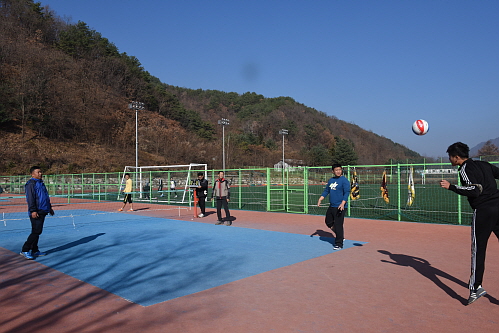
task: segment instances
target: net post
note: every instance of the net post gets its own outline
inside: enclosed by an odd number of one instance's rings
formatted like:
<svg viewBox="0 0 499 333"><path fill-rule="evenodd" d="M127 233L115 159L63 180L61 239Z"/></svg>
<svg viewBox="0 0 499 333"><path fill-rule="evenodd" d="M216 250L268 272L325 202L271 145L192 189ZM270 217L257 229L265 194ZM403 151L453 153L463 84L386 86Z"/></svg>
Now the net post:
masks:
<svg viewBox="0 0 499 333"><path fill-rule="evenodd" d="M193 211L194 217L197 217L197 208L198 200L199 200L197 196L196 190L194 188L193 190L193 203L194 207Z"/></svg>

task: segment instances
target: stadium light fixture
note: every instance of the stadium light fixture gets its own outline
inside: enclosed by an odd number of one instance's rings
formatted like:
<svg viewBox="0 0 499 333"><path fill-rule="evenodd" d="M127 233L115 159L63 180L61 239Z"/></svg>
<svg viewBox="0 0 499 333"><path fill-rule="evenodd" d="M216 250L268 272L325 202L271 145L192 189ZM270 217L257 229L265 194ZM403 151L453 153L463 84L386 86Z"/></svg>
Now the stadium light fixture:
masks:
<svg viewBox="0 0 499 333"><path fill-rule="evenodd" d="M218 120L218 124L221 125L222 125L223 133L223 170L225 173L225 131L224 133L225 126L229 125L229 119L222 118L221 120Z"/></svg>
<svg viewBox="0 0 499 333"><path fill-rule="evenodd" d="M289 134L287 129L281 129L278 133L282 135L282 167L284 172L285 165L284 150L285 147L284 136Z"/></svg>
<svg viewBox="0 0 499 333"><path fill-rule="evenodd" d="M136 133L136 152L135 165L137 169L138 167L138 111L140 110L144 110L145 108L144 103L139 102L135 101L132 101L128 106L129 109L134 109L136 113L135 121Z"/></svg>

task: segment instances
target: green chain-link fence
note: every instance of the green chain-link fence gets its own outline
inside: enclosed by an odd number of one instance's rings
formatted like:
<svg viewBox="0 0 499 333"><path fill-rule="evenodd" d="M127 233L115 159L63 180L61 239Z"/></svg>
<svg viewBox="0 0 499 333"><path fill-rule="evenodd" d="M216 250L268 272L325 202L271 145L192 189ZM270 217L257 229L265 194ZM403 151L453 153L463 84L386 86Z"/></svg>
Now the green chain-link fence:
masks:
<svg viewBox="0 0 499 333"><path fill-rule="evenodd" d="M344 175L350 182L355 170L359 186L359 197L356 201L349 199L348 216L359 218L437 223L469 224L472 212L465 198L443 189L439 185L440 179L446 179L454 184L458 183L457 168L451 166L447 163L433 163L429 164L409 164L348 166L344 167ZM284 212L320 215L325 214L327 204L317 207L317 201L332 174L331 167L299 167L287 169L257 168L227 170L225 174L231 185L231 209ZM44 180L51 196L55 196L64 201L71 202L85 200L97 203L121 200L123 172L103 173L60 175L44 175ZM192 191L187 190L190 183L197 178L197 174L206 170L174 170L163 169L144 171L140 173L130 172L134 181L134 202L183 205L191 205ZM20 198L24 193L24 185L29 176L0 176L0 185L3 191L0 195L0 206L9 205L10 201L4 198ZM385 201L381 194L382 173L386 171L386 177L389 202ZM414 198L412 205L408 204L409 189L408 184L411 167L414 186ZM210 184L207 198L211 198L211 187L217 175L216 170L208 170L207 177ZM170 190L170 180L176 181L176 189Z"/></svg>

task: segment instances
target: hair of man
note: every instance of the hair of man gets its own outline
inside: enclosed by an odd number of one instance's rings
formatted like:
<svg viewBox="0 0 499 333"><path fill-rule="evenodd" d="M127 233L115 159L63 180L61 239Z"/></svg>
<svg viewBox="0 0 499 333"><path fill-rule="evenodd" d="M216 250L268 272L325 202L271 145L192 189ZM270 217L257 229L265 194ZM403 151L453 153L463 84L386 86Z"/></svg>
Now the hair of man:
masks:
<svg viewBox="0 0 499 333"><path fill-rule="evenodd" d="M40 166L32 166L30 169L30 174L33 174L34 171L38 169L42 170L41 169Z"/></svg>
<svg viewBox="0 0 499 333"><path fill-rule="evenodd" d="M338 168L342 168L341 164L337 163L336 163L332 165L332 170L335 170L333 169L340 167Z"/></svg>
<svg viewBox="0 0 499 333"><path fill-rule="evenodd" d="M448 147L447 152L449 156L457 156L462 158L465 159L469 158L469 146L461 142L456 142Z"/></svg>

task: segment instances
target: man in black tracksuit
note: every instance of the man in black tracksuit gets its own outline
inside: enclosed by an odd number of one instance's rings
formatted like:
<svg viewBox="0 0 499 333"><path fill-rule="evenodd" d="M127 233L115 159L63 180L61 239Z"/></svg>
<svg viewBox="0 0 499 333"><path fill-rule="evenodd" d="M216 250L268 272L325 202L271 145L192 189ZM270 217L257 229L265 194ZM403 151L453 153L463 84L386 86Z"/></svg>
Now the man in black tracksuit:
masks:
<svg viewBox="0 0 499 333"><path fill-rule="evenodd" d="M459 165L459 174L462 186L452 185L445 179L440 182L441 187L448 189L460 195L466 196L472 209L474 210L471 228L472 243L471 270L471 274L469 283L470 295L468 301L468 305L472 303L487 292L481 286L484 274L486 249L488 240L492 232L499 238L499 191L495 179L499 179L499 168L487 162L481 161L475 161L469 158L469 148L465 143L458 142L451 145L447 150L449 159L453 166Z"/></svg>
<svg viewBox="0 0 499 333"><path fill-rule="evenodd" d="M195 190L196 190L196 196L198 199L198 204L200 208L201 212L198 216L200 218L204 217L206 215L205 206L205 202L207 195L208 185L208 181L204 178L204 173L200 172L198 174L198 178L196 182L198 186Z"/></svg>
<svg viewBox="0 0 499 333"><path fill-rule="evenodd" d="M228 203L230 200L230 187L227 179L224 178L224 172L219 170L218 177L214 183L212 191L212 201L215 196L216 200L217 214L218 219L216 223L218 225L223 224L221 209L223 205L225 211L226 219L225 223L228 227L233 223L229 220L230 216L230 212L228 207Z"/></svg>

